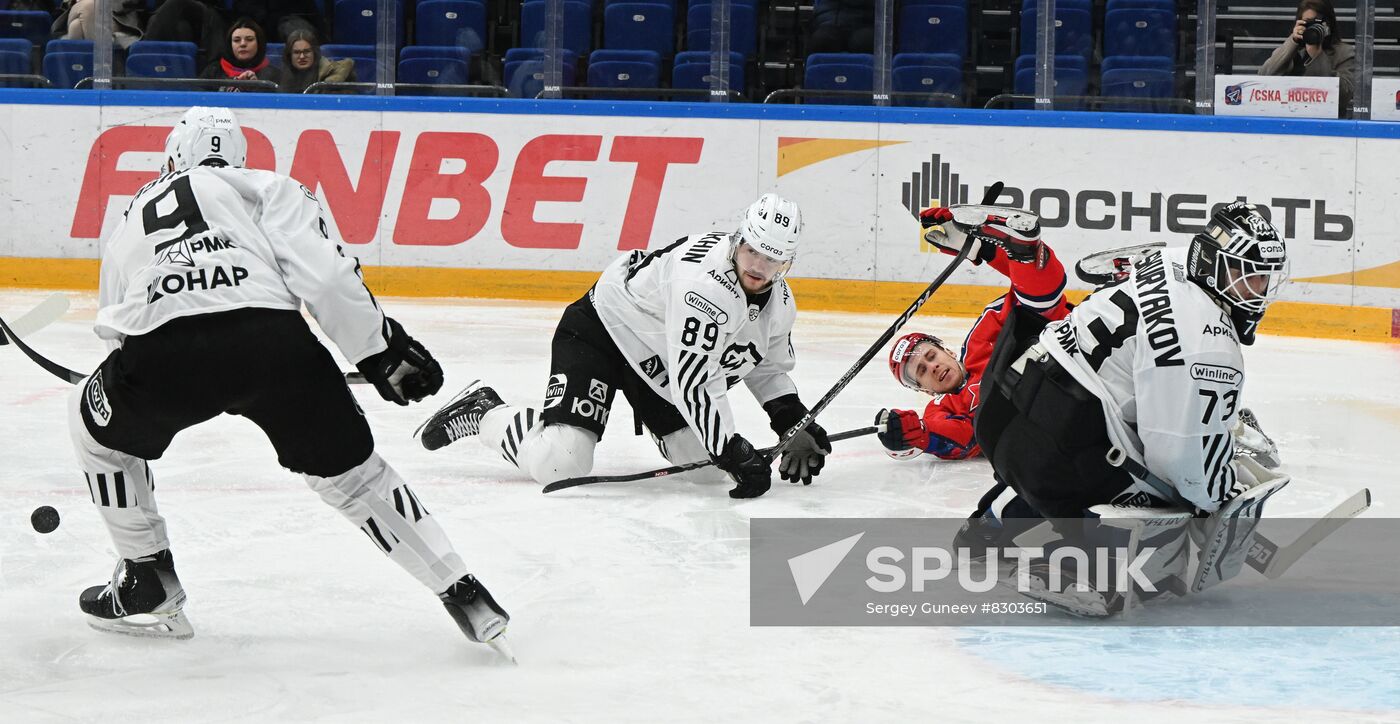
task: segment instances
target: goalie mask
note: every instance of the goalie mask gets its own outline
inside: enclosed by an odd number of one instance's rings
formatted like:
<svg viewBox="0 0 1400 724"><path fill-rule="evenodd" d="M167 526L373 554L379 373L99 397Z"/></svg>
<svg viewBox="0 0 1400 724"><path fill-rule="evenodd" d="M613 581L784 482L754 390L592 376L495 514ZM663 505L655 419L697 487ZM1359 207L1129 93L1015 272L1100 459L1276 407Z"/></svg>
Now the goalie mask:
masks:
<svg viewBox="0 0 1400 724"><path fill-rule="evenodd" d="M966 370L954 352L946 346L939 337L919 332L905 334L897 340L889 355L889 367L896 380L906 387L932 395L951 393L961 389L967 378Z"/></svg>
<svg viewBox="0 0 1400 724"><path fill-rule="evenodd" d="M1253 343L1257 327L1269 304L1275 301L1289 274L1286 249L1281 233L1251 204L1236 200L1214 214L1205 230L1193 237L1187 255L1187 275L1229 313L1241 343L1247 345Z"/></svg>
<svg viewBox="0 0 1400 724"><path fill-rule="evenodd" d="M179 172L202 165L215 166L244 167L246 163L246 140L237 120L230 109L211 107L192 107L186 112L181 120L172 130L166 140L165 150L167 157L166 171L170 173Z"/></svg>
<svg viewBox="0 0 1400 724"><path fill-rule="evenodd" d="M730 251L730 260L741 277L747 272L764 277L767 281L766 289L785 275L795 259L802 222L800 209L796 203L769 192L747 208ZM746 287L746 291L755 292Z"/></svg>

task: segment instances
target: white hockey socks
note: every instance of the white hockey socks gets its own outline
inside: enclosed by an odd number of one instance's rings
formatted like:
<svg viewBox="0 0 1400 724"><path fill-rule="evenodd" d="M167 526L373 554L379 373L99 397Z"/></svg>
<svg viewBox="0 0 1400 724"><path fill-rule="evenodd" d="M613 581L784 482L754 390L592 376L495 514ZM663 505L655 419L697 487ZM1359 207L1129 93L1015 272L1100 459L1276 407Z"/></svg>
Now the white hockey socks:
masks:
<svg viewBox="0 0 1400 724"><path fill-rule="evenodd" d="M592 432L572 425L560 424L545 425L535 409L503 405L490 410L482 417L479 435L481 442L494 452L543 485L560 480L587 475L592 471L594 450L599 438Z"/></svg>
<svg viewBox="0 0 1400 724"><path fill-rule="evenodd" d="M159 513L155 502L153 482L147 462L143 459L110 449L97 442L88 431L80 413L83 385L77 385L69 405L69 428L79 465L84 474L90 496L107 526L118 554L123 559L134 559L154 554L170 547L164 518Z"/></svg>
<svg viewBox="0 0 1400 724"><path fill-rule="evenodd" d="M435 593L443 592L467 572L467 568L442 529L402 478L375 452L365 462L345 473L333 477L303 476L312 489L365 533L391 559Z"/></svg>

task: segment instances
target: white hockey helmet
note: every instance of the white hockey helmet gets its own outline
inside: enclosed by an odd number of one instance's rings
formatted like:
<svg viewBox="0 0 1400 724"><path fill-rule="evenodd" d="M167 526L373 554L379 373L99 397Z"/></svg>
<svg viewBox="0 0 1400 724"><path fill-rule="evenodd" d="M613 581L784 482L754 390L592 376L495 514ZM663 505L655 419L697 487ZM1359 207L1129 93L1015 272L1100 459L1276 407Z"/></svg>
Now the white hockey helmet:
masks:
<svg viewBox="0 0 1400 724"><path fill-rule="evenodd" d="M800 209L796 203L773 193L767 193L746 209L730 254L731 262L737 263L736 258L740 244L746 244L753 250L781 265L771 280L775 282L786 274L795 259L802 224Z"/></svg>
<svg viewBox="0 0 1400 724"><path fill-rule="evenodd" d="M171 172L180 172L200 165L244 167L246 163L247 142L239 124L231 109L215 107L191 107L176 126L172 129L166 141L167 169Z"/></svg>

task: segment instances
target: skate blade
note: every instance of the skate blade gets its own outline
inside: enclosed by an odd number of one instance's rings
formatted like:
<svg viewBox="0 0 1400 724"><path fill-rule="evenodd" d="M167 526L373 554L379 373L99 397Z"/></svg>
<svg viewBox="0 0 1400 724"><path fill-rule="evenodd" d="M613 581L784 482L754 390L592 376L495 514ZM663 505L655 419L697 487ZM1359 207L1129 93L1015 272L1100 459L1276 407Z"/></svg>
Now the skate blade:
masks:
<svg viewBox="0 0 1400 724"><path fill-rule="evenodd" d="M104 619L88 616L88 625L95 630L143 638L187 640L193 637L194 631L186 616L180 610L172 613L152 614L138 614L116 619Z"/></svg>
<svg viewBox="0 0 1400 724"><path fill-rule="evenodd" d="M503 632L485 642L513 665L518 665L518 661L512 648Z"/></svg>

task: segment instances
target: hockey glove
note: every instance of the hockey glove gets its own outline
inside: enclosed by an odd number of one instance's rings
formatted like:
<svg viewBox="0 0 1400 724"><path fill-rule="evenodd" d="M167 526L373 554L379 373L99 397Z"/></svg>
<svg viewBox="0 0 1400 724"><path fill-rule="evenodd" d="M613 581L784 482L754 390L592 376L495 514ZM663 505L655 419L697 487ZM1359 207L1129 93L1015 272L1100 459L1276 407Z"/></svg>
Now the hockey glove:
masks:
<svg viewBox="0 0 1400 724"><path fill-rule="evenodd" d="M929 436L918 413L913 411L885 409L878 412L875 422L877 436L892 458L901 459L916 456L926 451L930 442Z"/></svg>
<svg viewBox="0 0 1400 724"><path fill-rule="evenodd" d="M769 490L771 483L770 460L760 453L744 438L736 434L729 439L722 454L716 461L718 467L730 475L738 485L728 492L731 498L740 499L759 497Z"/></svg>
<svg viewBox="0 0 1400 724"><path fill-rule="evenodd" d="M932 207L921 212L919 216L921 225L925 232L925 240L943 252L952 255L958 254L967 237L966 230L956 226L951 207ZM975 265L991 260L994 256L994 248L989 244L983 244L980 238L974 237L968 257Z"/></svg>
<svg viewBox="0 0 1400 724"><path fill-rule="evenodd" d="M385 317L384 333L389 345L386 350L366 358L357 364L357 368L375 387L383 399L402 405L421 400L438 392L443 384L443 369L425 347L407 334L399 323L391 318Z"/></svg>
<svg viewBox="0 0 1400 724"><path fill-rule="evenodd" d="M817 476L824 465L825 456L831 453L830 441L825 430L814 421L795 435L793 439L781 454L779 465L780 478L792 483L800 481L805 485L810 485L813 477ZM805 417L808 411L795 393L776 398L762 405L770 418L770 426L780 438Z"/></svg>

